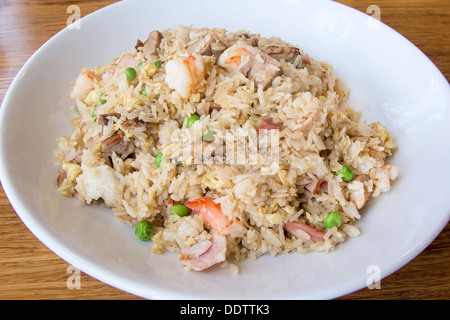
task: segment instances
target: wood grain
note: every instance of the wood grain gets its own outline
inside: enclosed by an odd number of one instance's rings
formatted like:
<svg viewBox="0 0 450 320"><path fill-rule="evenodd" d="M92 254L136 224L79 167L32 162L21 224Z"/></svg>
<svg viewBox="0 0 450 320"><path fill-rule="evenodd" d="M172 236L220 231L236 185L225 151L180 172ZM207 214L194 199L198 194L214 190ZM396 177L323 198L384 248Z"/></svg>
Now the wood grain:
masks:
<svg viewBox="0 0 450 320"><path fill-rule="evenodd" d="M11 206L0 186L0 299L142 299L105 284L82 272L80 289L68 289L67 282L71 274L67 272L69 265L46 247L26 228ZM70 1L0 0L0 101L2 101L7 89L13 78L25 62L41 45L64 27L69 16L66 12L68 5L77 4L80 8L83 16L117 1ZM431 59L446 77L450 80L450 0L381 0L377 1L353 0L337 1L364 12L371 5L377 5L381 10L381 20L409 39ZM450 299L450 228L448 224L438 237L418 256L405 266L381 281L381 289L363 289L338 299L340 300L363 299Z"/></svg>

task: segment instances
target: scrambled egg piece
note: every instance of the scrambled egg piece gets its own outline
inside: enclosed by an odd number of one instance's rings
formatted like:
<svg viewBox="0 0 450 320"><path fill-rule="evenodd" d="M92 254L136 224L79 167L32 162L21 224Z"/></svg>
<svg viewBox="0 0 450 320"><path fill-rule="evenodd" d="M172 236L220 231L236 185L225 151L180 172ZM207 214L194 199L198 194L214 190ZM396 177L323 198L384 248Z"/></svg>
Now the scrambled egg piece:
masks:
<svg viewBox="0 0 450 320"><path fill-rule="evenodd" d="M64 161L62 167L66 174L66 178L63 181L59 189L62 195L69 196L69 197L73 195L75 190L76 180L75 182L76 179L82 172L80 165Z"/></svg>
<svg viewBox="0 0 450 320"><path fill-rule="evenodd" d="M232 187L231 182L226 178L216 174L214 172L210 172L203 176L202 181L203 184L212 189L224 188L228 188Z"/></svg>
<svg viewBox="0 0 450 320"><path fill-rule="evenodd" d="M266 214L265 217L269 222L273 224L277 224L282 223L284 219L284 215L279 212L277 212L270 214Z"/></svg>
<svg viewBox="0 0 450 320"><path fill-rule="evenodd" d="M192 237L188 237L184 240L183 241L183 245L187 246L191 246L196 243L196 240Z"/></svg>
<svg viewBox="0 0 450 320"><path fill-rule="evenodd" d="M278 201L273 201L269 207L264 207L260 208L260 214L261 212L264 216L270 223L275 224L282 223L284 219L284 215L282 211L281 211L277 202Z"/></svg>
<svg viewBox="0 0 450 320"><path fill-rule="evenodd" d="M328 100L328 98L322 95L320 97L319 95L319 100L324 103L326 103Z"/></svg>
<svg viewBox="0 0 450 320"><path fill-rule="evenodd" d="M255 197L257 192L257 187L256 187L254 188L253 188L245 194L247 194L247 195L251 197Z"/></svg>
<svg viewBox="0 0 450 320"><path fill-rule="evenodd" d="M373 131L374 135L380 139L381 143L381 144L386 150L389 156L390 154L391 156L391 150L395 149L397 147L396 146L392 139L392 135L387 130L387 128L380 123L378 122L374 122L376 123L371 123L370 126Z"/></svg>
<svg viewBox="0 0 450 320"><path fill-rule="evenodd" d="M337 121L338 120L342 120L346 118L346 117L345 113L342 112L335 109L331 109L328 114L328 118L330 118L330 119L334 116L336 116Z"/></svg>
<svg viewBox="0 0 450 320"><path fill-rule="evenodd" d="M102 76L106 71L108 67L108 65L104 65L106 66L97 66L91 71L95 74L99 76Z"/></svg>
<svg viewBox="0 0 450 320"><path fill-rule="evenodd" d="M139 99L131 97L126 95L122 95L121 97L123 105L124 105L126 110L128 111L132 111L135 107L136 105L140 105L141 103L141 101Z"/></svg>
<svg viewBox="0 0 450 320"><path fill-rule="evenodd" d="M273 162L269 167L261 167L261 174L264 175L273 175L279 172L280 167L277 162Z"/></svg>
<svg viewBox="0 0 450 320"><path fill-rule="evenodd" d="M288 186L289 184L287 177L288 173L286 170L280 168L277 173L278 173L278 175L280 179L283 184L283 185Z"/></svg>
<svg viewBox="0 0 450 320"><path fill-rule="evenodd" d="M84 102L86 105L90 105L94 103L99 100L99 95L93 90L89 92L89 93L84 100Z"/></svg>
<svg viewBox="0 0 450 320"><path fill-rule="evenodd" d="M160 94L163 87L161 83L157 82L146 82L144 87L143 85L143 87L146 93L146 97L151 101L156 101Z"/></svg>
<svg viewBox="0 0 450 320"><path fill-rule="evenodd" d="M148 83L149 83L151 78L157 71L158 67L153 63L149 63L142 67L142 68L138 77L139 82Z"/></svg>
<svg viewBox="0 0 450 320"><path fill-rule="evenodd" d="M162 242L163 234L163 230L161 230L153 236L152 239L154 242L154 244L151 250L152 253L156 254L160 254L164 253L164 248L160 243L161 240Z"/></svg>
<svg viewBox="0 0 450 320"><path fill-rule="evenodd" d="M82 172L81 166L77 164L64 161L62 167L66 172L68 181L72 182L73 181L75 180L78 175Z"/></svg>
<svg viewBox="0 0 450 320"><path fill-rule="evenodd" d="M201 96L199 92L198 92L194 94L191 94L190 99L189 97L189 101L194 102L200 102L201 100Z"/></svg>

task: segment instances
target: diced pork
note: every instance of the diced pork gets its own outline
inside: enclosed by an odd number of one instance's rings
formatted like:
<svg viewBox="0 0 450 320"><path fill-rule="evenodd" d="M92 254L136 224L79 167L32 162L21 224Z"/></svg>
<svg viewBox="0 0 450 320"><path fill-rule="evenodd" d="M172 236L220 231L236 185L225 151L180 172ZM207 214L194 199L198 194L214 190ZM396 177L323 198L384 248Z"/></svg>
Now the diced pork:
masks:
<svg viewBox="0 0 450 320"><path fill-rule="evenodd" d="M159 46L161 41L163 37L162 33L157 30L153 30L155 31L150 32L148 37L146 41L144 42L143 47L143 51L142 51L145 57L156 54L156 51Z"/></svg>
<svg viewBox="0 0 450 320"><path fill-rule="evenodd" d="M243 44L235 44L223 52L218 59L218 65L222 67L229 72L239 71L252 81L253 79L257 86L262 86L263 90L265 90L271 85L273 80L282 73L279 62L275 59L266 54L259 49L258 48Z"/></svg>
<svg viewBox="0 0 450 320"><path fill-rule="evenodd" d="M316 229L316 228L309 226L304 223L300 222L288 222L284 224L284 229L298 238L303 238L302 232L303 233L304 232L309 235L310 239L315 242L322 241L324 240L325 233Z"/></svg>
<svg viewBox="0 0 450 320"><path fill-rule="evenodd" d="M270 46L265 49L265 53L279 61L283 60L283 59L287 62L293 63L297 57L301 54L298 48L294 47L272 46Z"/></svg>

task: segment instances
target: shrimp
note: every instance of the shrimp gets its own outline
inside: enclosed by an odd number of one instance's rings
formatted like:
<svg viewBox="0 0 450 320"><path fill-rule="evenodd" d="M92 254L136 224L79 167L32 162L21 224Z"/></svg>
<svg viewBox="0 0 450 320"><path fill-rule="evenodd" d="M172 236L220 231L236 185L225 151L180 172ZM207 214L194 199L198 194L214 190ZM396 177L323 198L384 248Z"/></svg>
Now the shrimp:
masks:
<svg viewBox="0 0 450 320"><path fill-rule="evenodd" d="M203 58L201 55L192 55L190 56L176 59L168 61L166 67L166 74L165 81L170 88L173 89L180 94L182 98L187 99L194 93L200 89L205 85L205 66Z"/></svg>
<svg viewBox="0 0 450 320"><path fill-rule="evenodd" d="M221 209L221 205L214 202L212 198L208 197L204 197L191 201L186 201L185 205L189 208L194 210L200 213L211 226L214 229L221 235L241 235L245 233L246 229L242 223L238 221L230 221L228 217L223 213Z"/></svg>
<svg viewBox="0 0 450 320"><path fill-rule="evenodd" d="M84 99L90 91L94 89L94 79L101 80L101 78L92 72L88 70L83 70L78 76L76 80L73 88L69 96L73 99Z"/></svg>
<svg viewBox="0 0 450 320"><path fill-rule="evenodd" d="M257 48L244 44L235 44L223 52L218 59L218 65L224 68L228 72L230 73L238 70L249 79L254 81L257 86L261 85L264 90L268 88L274 79L282 73L279 62Z"/></svg>
<svg viewBox="0 0 450 320"><path fill-rule="evenodd" d="M354 179L350 184L349 182L348 188L350 191L350 200L354 202L357 208L357 209L361 209L366 203L368 201L369 197L370 196L368 191L364 184L364 182L370 179L368 175L364 174L360 175Z"/></svg>
<svg viewBox="0 0 450 320"><path fill-rule="evenodd" d="M370 176L373 180L374 186L374 190L373 197L377 197L380 193L389 191L391 183L391 180L395 180L397 176L399 171L397 167L392 165L385 165L380 168L376 168L370 171Z"/></svg>
<svg viewBox="0 0 450 320"><path fill-rule="evenodd" d="M218 65L224 68L228 72L233 72L247 67L246 71L241 73L246 74L251 66L251 62L256 56L263 52L258 49L249 45L241 44L237 44L232 46L223 52L220 56L218 60Z"/></svg>
<svg viewBox="0 0 450 320"><path fill-rule="evenodd" d="M215 230L211 230L211 240L204 240L191 246L190 248L182 250L180 254L180 260L182 265L191 269L195 271L201 271L206 269L218 263L225 261L226 255L227 245L225 236L218 234Z"/></svg>

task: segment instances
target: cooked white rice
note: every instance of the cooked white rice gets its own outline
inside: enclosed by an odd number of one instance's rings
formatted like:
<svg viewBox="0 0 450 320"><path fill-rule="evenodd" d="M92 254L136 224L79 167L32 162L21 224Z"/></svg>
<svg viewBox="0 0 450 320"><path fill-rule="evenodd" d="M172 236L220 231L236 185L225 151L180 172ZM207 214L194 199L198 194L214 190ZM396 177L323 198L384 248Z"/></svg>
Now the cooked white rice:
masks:
<svg viewBox="0 0 450 320"><path fill-rule="evenodd" d="M179 252L182 263L189 269L200 270L217 263L236 268L236 262L247 258L254 259L266 253L273 256L294 252L329 251L348 238L361 235L356 223L367 200L389 190L399 170L385 162L396 147L389 132L382 124L361 122L359 113L346 104L348 89L336 78L331 65L312 59L300 49L285 52L279 48L296 48L278 38L264 38L246 31L228 32L223 29L181 27L162 31L154 49L145 48L151 40L144 42L105 65L83 70L71 95L76 101L70 122L74 129L70 137L61 137L56 153L59 166L58 187L62 194L76 197L84 205L105 205L112 208L115 218L132 226L144 220L153 224L153 253L162 253L167 250ZM242 231L224 235L209 222L201 210L190 210L190 214L182 217L170 214L171 204L181 204L203 197L212 198L229 221L244 227ZM257 49L255 55L244 53L228 61L222 52L234 45L243 49L247 45ZM327 228L322 220L334 211L338 213L342 221L339 225ZM263 66L279 72L271 79L264 78L269 69L252 75L252 68ZM219 238L227 245L222 256L211 251ZM351 181L345 181L339 172L345 163L353 173ZM194 68L188 75L182 66L188 59L195 61ZM237 70L229 70L219 61L224 60L242 66ZM207 251L215 256L213 262L201 267ZM125 70L129 66L137 72L135 78L129 81ZM200 118L189 128L187 118L196 113ZM164 157L159 167L155 159L160 151ZM294 231L287 226L302 226Z"/></svg>

